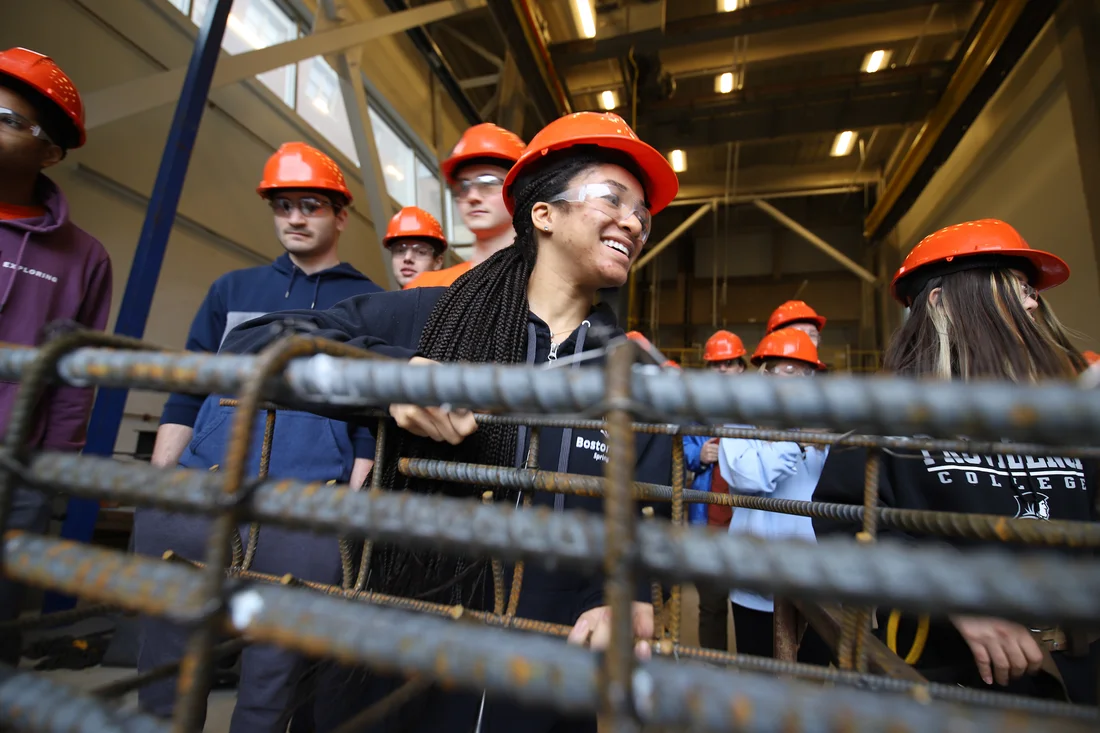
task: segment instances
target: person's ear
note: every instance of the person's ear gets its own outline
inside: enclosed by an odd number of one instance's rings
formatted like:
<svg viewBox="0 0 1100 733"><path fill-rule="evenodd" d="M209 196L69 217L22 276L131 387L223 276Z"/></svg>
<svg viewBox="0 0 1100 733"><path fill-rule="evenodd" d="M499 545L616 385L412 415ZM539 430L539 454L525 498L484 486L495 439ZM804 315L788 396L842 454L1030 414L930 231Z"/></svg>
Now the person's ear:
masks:
<svg viewBox="0 0 1100 733"><path fill-rule="evenodd" d="M536 231L549 232L553 230L555 216L556 212L553 206L544 202L537 202L532 208L531 214L532 222Z"/></svg>
<svg viewBox="0 0 1100 733"><path fill-rule="evenodd" d="M52 143L45 146L42 154L39 159L40 168L45 169L54 166L61 162L65 156L65 151L57 145Z"/></svg>
<svg viewBox="0 0 1100 733"><path fill-rule="evenodd" d="M343 232L346 228L349 216L348 210L346 206L342 206L334 214L336 230L339 232Z"/></svg>

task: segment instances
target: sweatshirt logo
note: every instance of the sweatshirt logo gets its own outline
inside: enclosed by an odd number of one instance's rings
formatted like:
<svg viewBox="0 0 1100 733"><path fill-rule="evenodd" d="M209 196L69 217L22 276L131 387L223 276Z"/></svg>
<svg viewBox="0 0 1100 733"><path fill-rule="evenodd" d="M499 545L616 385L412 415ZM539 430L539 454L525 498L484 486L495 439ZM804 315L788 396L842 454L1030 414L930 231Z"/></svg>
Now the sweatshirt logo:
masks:
<svg viewBox="0 0 1100 733"><path fill-rule="evenodd" d="M1049 496L1038 492L1022 492L1014 497L1017 503L1018 510L1015 518L1026 519L1042 520L1045 521L1050 520L1050 515Z"/></svg>
<svg viewBox="0 0 1100 733"><path fill-rule="evenodd" d="M575 449L591 450L593 460L601 462L608 462L607 449L607 443L600 441L587 439L578 435L575 439ZM606 436L606 432L602 431Z"/></svg>
<svg viewBox="0 0 1100 733"><path fill-rule="evenodd" d="M5 261L2 266L6 269L13 269L18 272L22 272L32 276L40 278L53 283L58 283L58 277L39 270L31 268L9 261Z"/></svg>

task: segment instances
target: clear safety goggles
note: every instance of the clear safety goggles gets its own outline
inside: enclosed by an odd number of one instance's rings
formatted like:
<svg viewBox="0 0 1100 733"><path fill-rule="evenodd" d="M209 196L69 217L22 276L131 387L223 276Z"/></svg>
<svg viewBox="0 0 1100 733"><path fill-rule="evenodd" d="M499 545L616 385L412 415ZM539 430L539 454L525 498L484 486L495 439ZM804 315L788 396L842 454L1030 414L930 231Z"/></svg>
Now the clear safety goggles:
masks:
<svg viewBox="0 0 1100 733"><path fill-rule="evenodd" d="M651 214L644 201L621 193L607 183L590 183L568 190L550 199L547 203L565 202L585 204L604 213L615 221L620 222L633 217L637 219L640 225L640 233L637 238L641 244L645 245L651 230Z"/></svg>
<svg viewBox="0 0 1100 733"><path fill-rule="evenodd" d="M20 136L37 138L49 143L54 143L41 126L9 108L0 107L0 130L9 133Z"/></svg>
<svg viewBox="0 0 1100 733"><path fill-rule="evenodd" d="M786 362L782 363L766 362L764 368L765 372L776 376L809 377L815 376L818 370L811 364Z"/></svg>
<svg viewBox="0 0 1100 733"><path fill-rule="evenodd" d="M400 241L392 244L389 248L393 257L404 257L407 253L411 253L414 258L425 259L434 258L437 249L430 244L424 242L410 241Z"/></svg>
<svg viewBox="0 0 1100 733"><path fill-rule="evenodd" d="M308 196L295 200L284 197L276 196L267 201L277 217L284 218L290 217L294 210L298 210L303 216L308 218L321 216L326 209L336 209L331 202Z"/></svg>
<svg viewBox="0 0 1100 733"><path fill-rule="evenodd" d="M452 194L456 200L462 200L468 197L471 191L475 192L482 199L499 194L504 182L504 178L491 174L484 174L468 179L460 179L450 185Z"/></svg>

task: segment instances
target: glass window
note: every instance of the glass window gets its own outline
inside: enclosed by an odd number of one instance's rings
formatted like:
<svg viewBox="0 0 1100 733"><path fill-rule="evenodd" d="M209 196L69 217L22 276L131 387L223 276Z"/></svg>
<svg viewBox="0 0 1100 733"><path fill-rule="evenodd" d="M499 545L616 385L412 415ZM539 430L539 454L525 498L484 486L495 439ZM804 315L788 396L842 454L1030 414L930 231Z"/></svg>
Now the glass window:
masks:
<svg viewBox="0 0 1100 733"><path fill-rule="evenodd" d="M345 155L358 165L358 158L340 87L340 80L335 70L320 56L300 62L298 74L298 91L296 108L299 114Z"/></svg>
<svg viewBox="0 0 1100 733"><path fill-rule="evenodd" d="M439 176L424 164L420 158L416 158L416 190L417 206L435 216L440 222L444 221L443 213L442 190Z"/></svg>
<svg viewBox="0 0 1100 733"><path fill-rule="evenodd" d="M190 9L191 0L167 0L181 12L186 15L189 15Z"/></svg>
<svg viewBox="0 0 1100 733"><path fill-rule="evenodd" d="M274 45L295 39L298 35L297 23L275 4L274 0L234 0L222 45L229 54L237 54ZM260 74L257 78L289 105L293 105L295 94L295 65L290 65ZM191 19L197 26L202 23L211 0L191 0ZM175 3L187 0L171 0Z"/></svg>
<svg viewBox="0 0 1100 733"><path fill-rule="evenodd" d="M449 188L446 190L446 196L448 212L448 229L447 234L448 242L454 245L469 244L473 243L475 239L474 235L465 225L460 215Z"/></svg>
<svg viewBox="0 0 1100 733"><path fill-rule="evenodd" d="M414 158L413 151L381 116L372 109L369 112L379 158L388 193L403 206L413 206L417 204Z"/></svg>

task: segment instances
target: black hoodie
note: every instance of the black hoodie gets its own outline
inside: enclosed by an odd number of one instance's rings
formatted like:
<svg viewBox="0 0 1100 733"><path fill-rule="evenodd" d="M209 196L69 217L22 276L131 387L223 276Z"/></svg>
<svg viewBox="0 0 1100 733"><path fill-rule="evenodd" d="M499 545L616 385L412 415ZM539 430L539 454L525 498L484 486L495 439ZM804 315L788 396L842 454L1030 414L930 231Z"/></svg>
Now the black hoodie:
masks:
<svg viewBox="0 0 1100 733"><path fill-rule="evenodd" d="M271 314L245 323L227 335L222 351L236 353L256 353L284 332L303 332L404 360L416 355L422 330L445 288L418 288L352 297L325 311L302 310ZM526 568L518 616L570 625L585 611L603 604L603 577L530 567ZM607 457L606 438L602 431L542 428L538 462L541 470L602 476ZM609 307L602 305L593 308L587 320L556 348L556 358L562 358L603 346L609 338L624 335ZM637 434L635 479L668 485L671 481L671 436ZM532 503L561 511L578 509L594 513L602 513L602 499L536 491ZM551 336L548 326L532 312L528 320L527 364L549 363ZM521 466L530 432L521 428L515 466ZM647 582L640 582L636 599L648 602L651 597ZM656 513L668 517L671 508L668 503L654 504ZM599 364L602 359L585 360L585 368ZM577 361L564 368L580 368Z"/></svg>
<svg viewBox="0 0 1100 733"><path fill-rule="evenodd" d="M883 454L879 482L880 506L908 509L995 515L1040 521L1057 520L1091 521L1096 519L1095 464L1075 458L1002 455L975 455L945 451L893 451ZM969 647L948 620L933 618L927 643L917 666L931 680L970 685L979 680ZM866 448L832 448L813 496L814 501L862 505ZM945 542L957 547L993 544L977 540L919 536L881 527L878 534L913 542ZM898 636L898 652L903 658L911 647L917 620L911 612L902 615ZM815 535L856 532L854 527L815 518ZM890 608L879 608L879 630L885 630ZM1032 694L1017 685L1014 691Z"/></svg>

